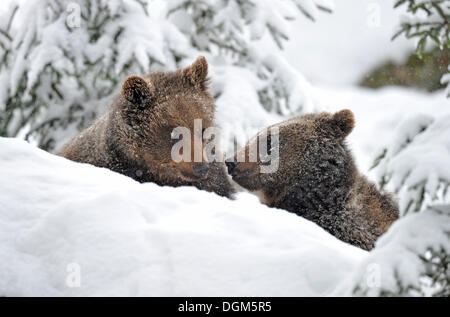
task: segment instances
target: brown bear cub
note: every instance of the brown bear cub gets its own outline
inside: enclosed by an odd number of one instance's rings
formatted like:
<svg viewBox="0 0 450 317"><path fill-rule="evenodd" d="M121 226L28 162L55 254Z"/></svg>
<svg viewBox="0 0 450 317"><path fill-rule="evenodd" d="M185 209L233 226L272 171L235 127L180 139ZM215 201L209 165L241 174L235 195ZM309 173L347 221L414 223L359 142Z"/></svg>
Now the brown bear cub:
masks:
<svg viewBox="0 0 450 317"><path fill-rule="evenodd" d="M398 207L389 194L380 193L373 184L358 172L351 153L345 144L345 138L354 128L354 116L350 110L343 110L334 114L326 113L302 115L272 126L261 132L243 148L236 153L233 160L226 162L229 173L238 184L250 191L257 193L263 203L269 206L287 210L314 222L338 238L366 250L372 249L378 237L383 234L398 217ZM255 147L254 141L261 145L261 139L266 140L269 155L271 147L278 146L279 155L278 168L274 173L261 173L260 169L265 164L259 157L250 163L248 150ZM238 162L237 157L245 157L245 162ZM272 132L278 130L277 135Z"/></svg>
<svg viewBox="0 0 450 317"><path fill-rule="evenodd" d="M127 78L123 84L121 94L115 98L109 110L90 127L79 134L66 144L59 154L64 157L74 161L87 163L126 175L140 182L153 182L160 185L177 186L189 185L229 197L233 192L233 187L229 181L224 162L215 162L207 163L204 158L199 162L173 162L171 154L172 147L178 140L172 140L172 131L177 127L184 127L194 131L194 119L202 119L202 128L212 127L215 108L214 100L208 90L208 65L205 57L199 57L190 67L167 73L159 72L153 73L146 77L132 76ZM192 132L192 151L203 151L204 140L193 140L199 135Z"/></svg>

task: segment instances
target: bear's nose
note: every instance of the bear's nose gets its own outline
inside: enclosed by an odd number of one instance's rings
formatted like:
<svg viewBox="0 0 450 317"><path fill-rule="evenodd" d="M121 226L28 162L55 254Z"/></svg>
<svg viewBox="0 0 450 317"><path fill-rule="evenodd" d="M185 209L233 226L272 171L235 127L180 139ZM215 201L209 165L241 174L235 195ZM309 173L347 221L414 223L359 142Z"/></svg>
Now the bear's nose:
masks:
<svg viewBox="0 0 450 317"><path fill-rule="evenodd" d="M232 174L232 172L236 167L238 164L239 163L235 160L231 161L226 161L225 163L227 167L228 173L231 174Z"/></svg>
<svg viewBox="0 0 450 317"><path fill-rule="evenodd" d="M207 163L202 163L195 165L193 168L193 170L198 177L203 178L205 177L209 170L209 164Z"/></svg>

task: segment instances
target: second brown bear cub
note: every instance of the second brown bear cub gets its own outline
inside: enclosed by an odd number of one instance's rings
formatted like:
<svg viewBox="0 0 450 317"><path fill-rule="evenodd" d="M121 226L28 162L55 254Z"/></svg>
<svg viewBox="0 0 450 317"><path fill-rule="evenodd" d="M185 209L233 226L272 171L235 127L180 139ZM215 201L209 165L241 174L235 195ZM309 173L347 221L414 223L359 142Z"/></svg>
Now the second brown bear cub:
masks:
<svg viewBox="0 0 450 317"><path fill-rule="evenodd" d="M250 191L257 193L263 203L269 206L288 210L316 223L338 238L342 240L367 250L372 249L378 237L386 231L392 222L398 218L398 208L390 195L379 192L374 185L358 172L351 153L346 146L345 138L352 130L354 126L353 113L347 109L334 114L326 113L303 115L270 127L263 131L246 146L237 152L231 162L227 162L229 172L237 183ZM261 138L267 142L267 149L277 145L279 154L278 169L272 173L261 173L260 169L265 163L258 159L254 162L249 162L249 149L256 147L252 142L260 142ZM277 140L270 136L275 127L278 132ZM237 157L245 157L245 162L237 162Z"/></svg>
<svg viewBox="0 0 450 317"><path fill-rule="evenodd" d="M133 178L140 182L152 182L162 185L175 186L190 185L228 197L234 192L231 185L223 162L173 162L171 155L172 146L179 140L172 140L172 131L178 127L185 127L194 132L194 119L202 119L202 128L212 127L215 109L214 100L208 91L207 82L208 65L205 57L199 57L191 66L172 72L155 72L146 77L132 76L127 78L123 84L121 94L115 98L109 110L90 127L71 140L61 150L60 155L74 161L92 164L100 167L104 167ZM204 141L192 139L192 151L203 151ZM199 137L192 133L193 138Z"/></svg>

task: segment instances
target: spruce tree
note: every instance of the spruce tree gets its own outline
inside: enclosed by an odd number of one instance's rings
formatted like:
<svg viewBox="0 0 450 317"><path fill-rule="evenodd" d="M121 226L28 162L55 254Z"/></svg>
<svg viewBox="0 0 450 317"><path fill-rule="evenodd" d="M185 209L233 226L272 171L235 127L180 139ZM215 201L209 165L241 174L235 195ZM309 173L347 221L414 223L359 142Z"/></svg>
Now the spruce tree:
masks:
<svg viewBox="0 0 450 317"><path fill-rule="evenodd" d="M399 28L392 38L394 39L402 35L409 39L414 39L417 41L416 52L420 58L426 49L428 44L433 44L441 49L450 50L450 1L446 0L396 0L394 7L396 8L406 6L407 15L402 17ZM447 85L447 96L450 97L450 64L447 73L443 76L442 83Z"/></svg>
<svg viewBox="0 0 450 317"><path fill-rule="evenodd" d="M297 18L301 15L315 21L321 12L332 12L333 2L325 0L301 0L277 1L263 0L253 1L231 0L212 0L206 1L181 0L170 1L168 14L185 34L196 49L224 58L228 64L252 71L260 84L257 88L258 102L268 111L287 116L313 110L312 101L308 93L308 85L305 79L277 52L267 53L254 49L254 43L268 34L275 43L279 50L283 50L283 43L289 39L289 22Z"/></svg>
<svg viewBox="0 0 450 317"><path fill-rule="evenodd" d="M156 70L171 70L185 65L198 55L207 55L217 72L214 77L215 96L224 101L238 87L231 82L241 77L241 86L245 84L251 101L235 106L255 108L247 111L259 112L258 108L286 115L311 110L312 104L306 80L277 54L261 53L253 48L253 43L269 33L280 49L289 35L288 22L302 15L315 20L319 12L331 11L332 2L326 0L288 1L277 2L271 1L214 0L204 1L172 0L164 2L165 10L153 10L154 3L143 0L75 0L34 0L24 1L12 0L12 7L3 14L0 20L0 107L0 136L24 137L34 142L44 149L53 150L78 131L87 127L102 113L126 76L133 74L143 75Z"/></svg>
<svg viewBox="0 0 450 317"><path fill-rule="evenodd" d="M379 187L394 192L399 201L401 218L392 227L377 243L372 261L385 266L388 273L384 272L384 279L389 282L376 289L368 288L361 280L353 292L358 295L408 296L417 295L450 296L450 147L450 114L437 118L419 114L408 118L399 124L391 144L381 151L374 164L379 180ZM393 249L396 255L392 259ZM414 279L409 275L412 271Z"/></svg>
<svg viewBox="0 0 450 317"><path fill-rule="evenodd" d="M44 149L52 150L62 141L90 125L95 118L104 110L120 82L129 74L137 73L144 74L152 69L175 68L177 58L184 53L184 37L167 21L150 17L146 3L141 0L92 1L88 0L31 0L26 2L13 1L10 10L3 14L1 21L8 22L0 26L0 80L2 84L0 88L0 112L4 115L0 123L0 136L23 137L34 142Z"/></svg>
<svg viewBox="0 0 450 317"><path fill-rule="evenodd" d="M376 245L376 251L367 262L373 262L385 269L382 284L375 288L368 287L361 275L353 292L358 295L405 296L450 296L450 165L450 114L437 118L426 115L417 114L406 118L397 128L392 142L380 152L373 165L377 172L380 188L393 191L399 199L401 218ZM416 52L420 58L430 42L441 49L450 49L450 0L397 0L394 7L406 5L409 15L402 18L399 29L393 38L403 35L417 41ZM442 79L442 83L448 83L447 93L450 97L450 67L449 72Z"/></svg>

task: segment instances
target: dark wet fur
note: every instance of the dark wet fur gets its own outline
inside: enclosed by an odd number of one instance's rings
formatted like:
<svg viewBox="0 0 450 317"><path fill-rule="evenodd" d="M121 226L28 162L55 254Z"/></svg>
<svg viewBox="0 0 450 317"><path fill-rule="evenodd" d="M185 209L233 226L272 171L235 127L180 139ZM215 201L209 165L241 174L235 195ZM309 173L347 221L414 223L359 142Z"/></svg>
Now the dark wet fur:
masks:
<svg viewBox="0 0 450 317"><path fill-rule="evenodd" d="M287 210L314 222L341 240L366 250L372 249L378 237L385 232L398 217L398 206L389 194L379 192L374 185L358 172L351 153L345 142L345 137L352 131L354 124L353 114L346 109L333 115L328 113L299 116L278 125L280 133L280 163L278 171L272 174L248 173L253 169L259 168L258 163L239 165L233 173L254 176L234 179L243 187L258 193L264 203L270 206Z"/></svg>

